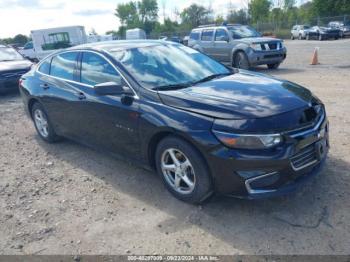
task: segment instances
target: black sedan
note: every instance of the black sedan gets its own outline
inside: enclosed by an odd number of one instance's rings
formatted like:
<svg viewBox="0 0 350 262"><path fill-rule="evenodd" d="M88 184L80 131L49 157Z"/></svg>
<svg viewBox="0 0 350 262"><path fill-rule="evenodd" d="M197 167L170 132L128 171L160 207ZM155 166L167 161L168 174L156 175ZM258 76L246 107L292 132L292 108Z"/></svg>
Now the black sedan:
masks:
<svg viewBox="0 0 350 262"><path fill-rule="evenodd" d="M321 41L324 40L329 39L333 39L337 40L340 36L340 31L339 29L324 27L314 26L306 31L306 38L307 40L316 39Z"/></svg>
<svg viewBox="0 0 350 262"><path fill-rule="evenodd" d="M21 76L29 71L33 63L23 58L14 48L3 45L0 45L0 94L3 94L18 89L18 82Z"/></svg>
<svg viewBox="0 0 350 262"><path fill-rule="evenodd" d="M26 108L34 123L40 137L47 142L54 142L64 137L103 149L146 166L154 168L163 180L165 185L174 196L184 201L195 203L201 203L215 192L238 197L257 198L280 195L293 191L320 170L328 152L328 124L324 104L308 90L296 84L249 71L230 69L201 53L180 44L163 41L150 41L144 40L97 43L72 48L49 56L20 80L20 90Z"/></svg>

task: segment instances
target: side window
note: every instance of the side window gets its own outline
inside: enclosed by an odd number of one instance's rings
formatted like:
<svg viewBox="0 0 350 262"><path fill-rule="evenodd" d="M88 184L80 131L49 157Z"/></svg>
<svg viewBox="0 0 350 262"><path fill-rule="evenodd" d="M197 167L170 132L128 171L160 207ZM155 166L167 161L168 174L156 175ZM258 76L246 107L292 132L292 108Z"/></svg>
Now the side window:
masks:
<svg viewBox="0 0 350 262"><path fill-rule="evenodd" d="M33 49L33 43L31 42L27 42L29 43L26 43L23 49L27 50L28 49Z"/></svg>
<svg viewBox="0 0 350 262"><path fill-rule="evenodd" d="M38 71L44 74L50 75L48 74L50 74L50 70L51 58L49 59L47 59L41 63L40 68L39 66Z"/></svg>
<svg viewBox="0 0 350 262"><path fill-rule="evenodd" d="M52 58L51 65L50 75L68 80L73 80L74 78L74 71L76 67L77 52L68 52L66 53L60 54Z"/></svg>
<svg viewBox="0 0 350 262"><path fill-rule="evenodd" d="M92 86L103 83L108 82L115 82L121 85L121 77L117 71L112 67L110 63L100 56L94 53L84 52L82 57L81 74L81 82Z"/></svg>
<svg viewBox="0 0 350 262"><path fill-rule="evenodd" d="M211 29L207 30L203 30L202 33L201 40L204 41L212 41L213 37L213 30Z"/></svg>
<svg viewBox="0 0 350 262"><path fill-rule="evenodd" d="M215 41L228 41L229 39L227 32L223 29L217 29L215 35Z"/></svg>
<svg viewBox="0 0 350 262"><path fill-rule="evenodd" d="M199 32L197 31L193 31L192 33L191 31L190 38L190 39L195 40L199 40Z"/></svg>

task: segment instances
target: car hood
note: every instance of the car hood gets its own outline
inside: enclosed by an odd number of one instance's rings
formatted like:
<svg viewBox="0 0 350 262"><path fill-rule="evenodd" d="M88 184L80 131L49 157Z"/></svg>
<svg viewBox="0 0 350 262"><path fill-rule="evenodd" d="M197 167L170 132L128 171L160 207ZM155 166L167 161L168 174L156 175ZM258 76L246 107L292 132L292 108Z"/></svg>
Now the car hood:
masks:
<svg viewBox="0 0 350 262"><path fill-rule="evenodd" d="M0 61L0 72L14 71L19 70L29 69L30 68L32 64L30 61L26 60L20 60L16 61L3 61L5 62Z"/></svg>
<svg viewBox="0 0 350 262"><path fill-rule="evenodd" d="M308 90L291 82L279 80L262 74L241 70L238 73L213 80L190 87L178 90L166 91L158 91L160 98L164 104L192 112L216 118L227 119L246 119L267 117L284 113L296 109L310 106L312 98L312 93Z"/></svg>
<svg viewBox="0 0 350 262"><path fill-rule="evenodd" d="M265 37L254 37L250 38L246 38L238 39L242 42L250 44L253 43L262 43L273 42L277 42L275 41L279 42L281 41L280 39Z"/></svg>

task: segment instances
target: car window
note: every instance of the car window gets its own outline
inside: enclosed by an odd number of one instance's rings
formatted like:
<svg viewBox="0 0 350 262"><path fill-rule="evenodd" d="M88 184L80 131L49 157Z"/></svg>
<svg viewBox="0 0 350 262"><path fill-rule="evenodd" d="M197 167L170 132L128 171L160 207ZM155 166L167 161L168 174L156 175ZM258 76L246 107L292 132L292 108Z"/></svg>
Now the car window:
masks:
<svg viewBox="0 0 350 262"><path fill-rule="evenodd" d="M50 75L64 79L69 80L73 80L74 78L74 71L76 67L77 52L66 52L68 53L63 53L56 56L52 58L51 66Z"/></svg>
<svg viewBox="0 0 350 262"><path fill-rule="evenodd" d="M38 70L39 72L49 75L50 73L50 69L51 59L46 59L46 60L42 62Z"/></svg>
<svg viewBox="0 0 350 262"><path fill-rule="evenodd" d="M114 69L112 65L99 55L94 53L88 52L84 52L82 57L81 74L81 82L93 86L103 83L108 82L116 82L117 84L121 84L121 77L119 73Z"/></svg>
<svg viewBox="0 0 350 262"><path fill-rule="evenodd" d="M193 40L199 40L199 32L198 31L195 31L191 32L191 33L189 38Z"/></svg>
<svg viewBox="0 0 350 262"><path fill-rule="evenodd" d="M226 74L230 72L226 67L207 56L191 48L178 44L158 44L160 45L155 45L137 48L133 48L122 50L110 50L111 54L118 60L141 85L147 88L153 88L168 85L174 85L184 83L194 82L214 74Z"/></svg>
<svg viewBox="0 0 350 262"><path fill-rule="evenodd" d="M202 32L201 39L203 41L212 41L213 37L213 30L211 29L207 30L203 30Z"/></svg>
<svg viewBox="0 0 350 262"><path fill-rule="evenodd" d="M215 35L215 41L226 41L228 40L228 36L227 32L223 29L217 29Z"/></svg>
<svg viewBox="0 0 350 262"><path fill-rule="evenodd" d="M26 43L23 49L33 49L33 43L31 42L27 42L29 43Z"/></svg>

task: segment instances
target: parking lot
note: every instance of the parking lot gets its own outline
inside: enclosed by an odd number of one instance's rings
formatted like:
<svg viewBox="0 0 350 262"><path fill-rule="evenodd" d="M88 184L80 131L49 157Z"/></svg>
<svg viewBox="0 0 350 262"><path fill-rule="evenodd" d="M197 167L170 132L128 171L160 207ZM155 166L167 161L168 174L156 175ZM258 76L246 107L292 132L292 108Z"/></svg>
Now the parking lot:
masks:
<svg viewBox="0 0 350 262"><path fill-rule="evenodd" d="M348 112L350 105L350 39L334 41L286 41L288 57L278 70L273 71L260 67L257 71L293 81L310 88L326 105L330 123L331 147L326 166L321 174L295 194L279 198L256 201L251 201L220 197L215 197L208 203L202 206L194 206L178 201L169 194L156 174L67 140L57 144L47 144L40 140L31 122L25 115L19 94L0 96L0 254L7 254L350 254L350 116ZM320 66L309 66L314 47L319 47Z"/></svg>

